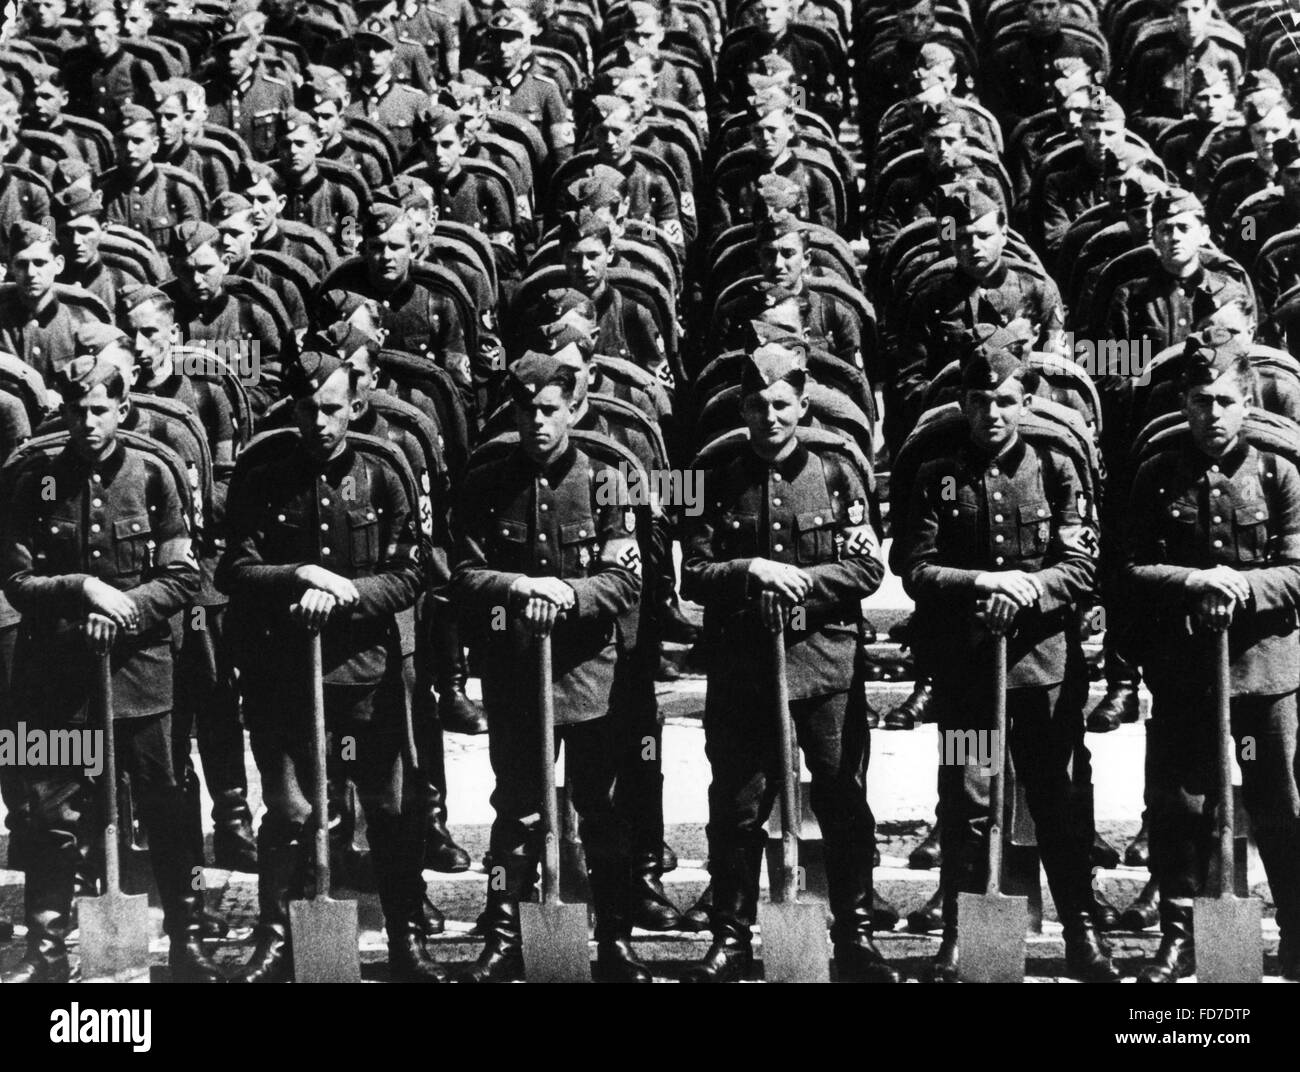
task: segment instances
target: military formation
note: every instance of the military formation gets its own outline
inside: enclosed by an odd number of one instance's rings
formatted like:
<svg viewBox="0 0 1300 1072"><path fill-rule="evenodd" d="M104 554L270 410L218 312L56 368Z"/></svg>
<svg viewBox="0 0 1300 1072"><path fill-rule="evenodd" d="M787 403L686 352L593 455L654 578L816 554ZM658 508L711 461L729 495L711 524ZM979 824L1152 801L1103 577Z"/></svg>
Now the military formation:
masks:
<svg viewBox="0 0 1300 1072"><path fill-rule="evenodd" d="M1300 980L1300 806L1296 761L1300 639L1300 222L1300 54L1285 4L930 0L576 0L30 0L0 30L0 727L86 728L108 693L121 787L76 768L0 766L12 867L24 872L25 955L3 982L68 982L75 898L105 889L102 804L110 793L130 804L125 842L147 843L175 982L273 983L295 978L293 903L324 889L312 845L326 829L333 866L377 890L394 981L506 982L525 977L524 920L548 847L542 755L562 752L591 894L598 982L650 983L632 931L711 931L712 945L681 977L700 984L750 978L768 822L786 779L771 682L781 681L821 835L837 979L900 982L875 935L900 921L874 888L876 819L866 801L871 731L937 723L941 738L988 735L1001 711L1016 826L1030 825L1064 937L1066 974L1090 982L1119 981L1103 935L1120 923L1092 877L1115 853L1097 837L1087 736L1139 720L1139 683L1150 689L1143 827L1124 855L1153 877L1125 918L1162 934L1138 981L1173 982L1197 972L1193 900L1216 890L1217 701L1228 703L1244 799L1276 909L1279 975ZM707 676L708 890L690 907L668 898L659 682L682 674L666 643ZM989 773L974 762L939 763L937 819L912 864L939 868L939 891L908 927L942 934L927 980L962 979L959 897L986 889ZM493 811L478 959L453 969L434 956L445 922L422 876L474 866L447 826L446 733L488 734ZM916 672L911 696L888 713L871 707L875 630L861 609L891 569L915 607L895 631ZM231 974L210 957L230 928L191 879L205 864L257 875L257 922L249 961ZM1088 711L1088 638L1103 647L1106 696ZM195 739L215 833L206 852ZM265 809L251 813L246 733ZM318 770L313 718L329 741ZM1213 672L1226 637L1226 687Z"/></svg>

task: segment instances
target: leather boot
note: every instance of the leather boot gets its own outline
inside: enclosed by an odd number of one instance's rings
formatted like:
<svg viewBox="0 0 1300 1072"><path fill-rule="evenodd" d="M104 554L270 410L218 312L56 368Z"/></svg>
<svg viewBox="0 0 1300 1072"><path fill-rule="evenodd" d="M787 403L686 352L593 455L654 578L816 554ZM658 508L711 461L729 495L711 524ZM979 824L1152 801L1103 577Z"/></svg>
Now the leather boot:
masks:
<svg viewBox="0 0 1300 1072"><path fill-rule="evenodd" d="M504 869L503 888L496 888L496 883L490 883L485 909L479 916L478 929L486 938L484 947L475 963L466 967L457 977L457 981L467 983L491 983L517 981L525 978L519 915L519 902L526 897L536 882L537 863L522 856L509 856L499 859L494 856L493 867L500 866Z"/></svg>
<svg viewBox="0 0 1300 1072"><path fill-rule="evenodd" d="M446 983L450 980L447 971L431 959L421 944L414 928L409 921L400 921L388 929L388 963L391 979L396 982L428 984Z"/></svg>
<svg viewBox="0 0 1300 1072"><path fill-rule="evenodd" d="M1067 973L1086 982L1110 983L1120 981L1120 974L1109 959L1109 951L1098 937L1093 922L1086 911L1080 912L1076 911L1062 921L1064 932Z"/></svg>
<svg viewBox="0 0 1300 1072"><path fill-rule="evenodd" d="M959 982L959 954L956 927L945 925L939 951L927 967L926 980L932 983L948 984Z"/></svg>
<svg viewBox="0 0 1300 1072"><path fill-rule="evenodd" d="M200 866L203 862L204 842L202 828L202 812L201 789L197 775L187 760L182 770L180 790L184 817L184 851L190 854L193 863ZM231 930L228 921L218 914L208 910L201 896L198 911L199 937L204 940L220 940L225 938ZM218 862L217 867L225 866Z"/></svg>
<svg viewBox="0 0 1300 1072"><path fill-rule="evenodd" d="M1160 946L1152 963L1142 968L1137 977L1137 982L1146 984L1171 983L1195 973L1195 957L1192 927L1192 906L1184 904L1175 904L1162 900L1160 907L1162 938Z"/></svg>
<svg viewBox="0 0 1300 1072"><path fill-rule="evenodd" d="M739 982L747 977L752 969L752 949L750 939L733 933L716 935L708 951L701 961L688 967L682 977L682 982L695 984Z"/></svg>
<svg viewBox="0 0 1300 1072"><path fill-rule="evenodd" d="M230 981L253 984L287 982L293 979L292 951L288 939L288 904L291 898L303 896L306 871L304 831L302 824L282 824L268 815L258 830L259 868L259 919L255 934L256 942L254 951L245 965Z"/></svg>
<svg viewBox="0 0 1300 1072"><path fill-rule="evenodd" d="M909 854L907 866L911 869L932 869L941 865L942 860L939 823L937 818L927 837Z"/></svg>
<svg viewBox="0 0 1300 1072"><path fill-rule="evenodd" d="M427 705L423 705L416 723L418 739L420 768L416 773L425 818L424 837L423 867L442 873L462 873L470 869L471 861L468 853L456 843L447 826L446 781L443 728Z"/></svg>
<svg viewBox="0 0 1300 1072"><path fill-rule="evenodd" d="M468 664L456 621L441 606L432 616L432 632L436 673L435 688L438 695L438 719L443 731L479 736L489 730L484 710L467 696Z"/></svg>
<svg viewBox="0 0 1300 1072"><path fill-rule="evenodd" d="M1277 954L1279 975L1290 981L1300 981L1300 942L1294 941L1290 933L1285 930L1280 937Z"/></svg>
<svg viewBox="0 0 1300 1072"><path fill-rule="evenodd" d="M1152 877L1137 898L1121 916L1120 924L1123 929L1133 931L1144 930L1156 924L1159 918L1158 902L1158 882Z"/></svg>
<svg viewBox="0 0 1300 1072"><path fill-rule="evenodd" d="M74 892L77 855L75 845L70 843L62 849L45 844L30 843L24 887L25 918L28 930L25 956L13 969L0 977L0 983L68 983L70 975L66 945Z"/></svg>
<svg viewBox="0 0 1300 1072"><path fill-rule="evenodd" d="M246 789L235 788L220 791L214 796L213 809L214 830L213 839L213 862L217 868L245 873L256 874L258 865L256 842L252 828L252 816L247 801Z"/></svg>
<svg viewBox="0 0 1300 1072"><path fill-rule="evenodd" d="M837 943L834 948L834 955L837 971L837 977L839 982L894 984L902 981L901 975L884 957L870 934L861 934L848 943Z"/></svg>
<svg viewBox="0 0 1300 1072"><path fill-rule="evenodd" d="M682 914L679 929L686 932L698 933L708 929L713 902L713 890L711 882L705 888L695 902L686 912Z"/></svg>
<svg viewBox="0 0 1300 1072"><path fill-rule="evenodd" d="M757 910L759 874L763 850L762 831L739 843L710 845L710 871L712 878L712 903L710 923L715 938L704 959L687 969L682 981L690 983L721 983L737 981L745 977L752 967L751 933Z"/></svg>
<svg viewBox="0 0 1300 1072"><path fill-rule="evenodd" d="M1149 837L1148 824L1144 813L1141 826L1134 838L1125 849L1123 860L1125 866L1134 867L1149 867L1150 860Z"/></svg>
<svg viewBox="0 0 1300 1072"><path fill-rule="evenodd" d="M933 696L931 683L928 679L918 677L914 685L913 692L897 707L885 715L883 725L886 730L912 730L916 724L933 721L929 715Z"/></svg>
<svg viewBox="0 0 1300 1072"><path fill-rule="evenodd" d="M678 857L674 850L665 842L662 846L660 853L660 871L661 875L675 871L679 864Z"/></svg>
<svg viewBox="0 0 1300 1072"><path fill-rule="evenodd" d="M871 915L873 932L890 932L895 929L901 917L899 910L892 904L883 898L878 891L873 890Z"/></svg>
<svg viewBox="0 0 1300 1072"><path fill-rule="evenodd" d="M1112 869L1118 867L1120 860L1120 853L1106 842L1098 833L1094 832L1090 856L1091 866L1095 868Z"/></svg>
<svg viewBox="0 0 1300 1072"><path fill-rule="evenodd" d="M682 917L680 912L667 896L661 881L663 850L656 852L639 853L633 860L631 871L631 921L633 925L652 931L671 931L681 929Z"/></svg>
<svg viewBox="0 0 1300 1072"><path fill-rule="evenodd" d="M425 938L442 934L445 930L445 917L439 908L435 906L426 892L419 905L411 922L417 935Z"/></svg>
<svg viewBox="0 0 1300 1072"><path fill-rule="evenodd" d="M907 917L907 929L910 933L925 934L941 931L943 927L942 909L943 891L941 885L926 903L921 907L909 913Z"/></svg>
<svg viewBox="0 0 1300 1072"><path fill-rule="evenodd" d="M873 940L876 895L873 884L873 843L844 831L824 831L828 898L833 920L831 931L838 977L843 982L900 982L900 975L886 961ZM893 912L893 924L899 917Z"/></svg>
<svg viewBox="0 0 1300 1072"><path fill-rule="evenodd" d="M595 935L597 943L597 957L592 978L597 982L622 983L652 983L652 972L636 955L630 942L632 922L631 918L633 871L626 857L589 854L588 874L595 914Z"/></svg>
<svg viewBox="0 0 1300 1072"><path fill-rule="evenodd" d="M1137 722L1141 714L1137 684L1132 680L1108 682L1106 695L1087 716L1086 727L1088 731L1098 733L1110 732L1116 729L1123 723Z"/></svg>

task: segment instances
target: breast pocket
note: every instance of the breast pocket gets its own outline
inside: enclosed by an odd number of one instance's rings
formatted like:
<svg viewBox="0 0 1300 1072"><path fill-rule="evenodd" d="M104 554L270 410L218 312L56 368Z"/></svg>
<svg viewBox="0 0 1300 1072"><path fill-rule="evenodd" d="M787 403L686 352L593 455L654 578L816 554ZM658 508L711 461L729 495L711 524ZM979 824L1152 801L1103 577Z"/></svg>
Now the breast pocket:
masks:
<svg viewBox="0 0 1300 1072"><path fill-rule="evenodd" d="M497 518L494 520L493 541L497 561L491 564L506 569L527 571L529 564L527 556L527 527L525 523L516 520Z"/></svg>
<svg viewBox="0 0 1300 1072"><path fill-rule="evenodd" d="M1162 537L1159 542L1161 555L1177 563L1189 563L1203 558L1204 548L1197 545L1197 530L1198 508L1195 502L1187 499L1178 499L1165 505L1162 511Z"/></svg>
<svg viewBox="0 0 1300 1072"><path fill-rule="evenodd" d="M373 568L378 562L380 555L380 528L378 515L373 508L356 508L348 511L348 516L351 562L353 567L359 569Z"/></svg>
<svg viewBox="0 0 1300 1072"><path fill-rule="evenodd" d="M301 561L305 558L311 557L308 550L308 536L309 518L299 510L277 510L272 514L266 526L265 535L267 546L267 557L274 562Z"/></svg>
<svg viewBox="0 0 1300 1072"><path fill-rule="evenodd" d="M1234 512L1234 535L1238 562L1261 562L1267 558L1269 547L1269 522L1270 514L1267 502L1262 501L1238 506Z"/></svg>
<svg viewBox="0 0 1300 1072"><path fill-rule="evenodd" d="M1045 553L1050 539L1051 529L1051 510L1047 501L1035 501L1020 504L1018 508L1018 527L1019 552L1022 557L1042 557Z"/></svg>
<svg viewBox="0 0 1300 1072"><path fill-rule="evenodd" d="M722 514L719 529L716 535L719 557L723 559L753 556L757 551L758 514L727 510Z"/></svg>
<svg viewBox="0 0 1300 1072"><path fill-rule="evenodd" d="M938 541L941 548L945 550L968 550L975 547L978 536L978 525L979 515L978 506L973 502L957 500L943 503L941 508Z"/></svg>
<svg viewBox="0 0 1300 1072"><path fill-rule="evenodd" d="M833 557L836 520L829 506L822 509L802 512L796 515L796 559L800 564L811 565L831 561Z"/></svg>
<svg viewBox="0 0 1300 1072"><path fill-rule="evenodd" d="M277 111L254 114L251 122L250 145L254 152L260 156L268 155L275 152L279 125L278 121L279 116Z"/></svg>
<svg viewBox="0 0 1300 1072"><path fill-rule="evenodd" d="M74 518L52 517L44 522L43 527L34 543L34 564L38 573L76 573L83 569L80 553L80 542L78 536L79 523Z"/></svg>
<svg viewBox="0 0 1300 1072"><path fill-rule="evenodd" d="M153 545L151 525L147 514L117 520L113 524L114 544L118 570L122 573L137 574L142 573L152 564L151 560Z"/></svg>

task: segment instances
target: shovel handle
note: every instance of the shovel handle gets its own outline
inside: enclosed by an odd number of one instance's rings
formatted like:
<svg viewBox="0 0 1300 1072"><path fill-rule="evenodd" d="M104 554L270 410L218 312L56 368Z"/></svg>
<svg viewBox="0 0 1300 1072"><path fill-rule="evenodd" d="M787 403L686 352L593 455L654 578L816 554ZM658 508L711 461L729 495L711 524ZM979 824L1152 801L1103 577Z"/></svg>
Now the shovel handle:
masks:
<svg viewBox="0 0 1300 1072"><path fill-rule="evenodd" d="M560 905L560 868L558 803L555 774L555 714L552 675L552 639L549 632L537 636L537 668L538 704L540 715L540 733L539 756L541 765L542 785L543 850L542 859L542 900L545 905Z"/></svg>
<svg viewBox="0 0 1300 1072"><path fill-rule="evenodd" d="M775 712L778 723L782 780L780 803L782 862L781 887L783 903L793 903L797 895L798 852L797 803L798 783L791 718L785 644L783 629L777 628L770 631L771 655L775 681Z"/></svg>
<svg viewBox="0 0 1300 1072"><path fill-rule="evenodd" d="M95 702L98 708L96 720L103 726L103 779L105 803L105 827L104 840L106 893L120 893L120 851L118 839L119 814L117 792L117 772L113 710L111 655L105 651L96 656L95 671L96 675Z"/></svg>
<svg viewBox="0 0 1300 1072"><path fill-rule="evenodd" d="M327 757L323 673L322 644L320 631L314 631L309 634L309 648L312 697L314 778L313 807L316 819L314 849L317 876L316 899L328 898L331 888L331 878L329 844L329 822Z"/></svg>
<svg viewBox="0 0 1300 1072"><path fill-rule="evenodd" d="M988 831L988 872L986 890L988 895L1000 895L1003 842L1002 825L1003 827L1005 786L1004 780L1007 719L1007 635L999 633L994 636L994 729L999 756L994 757L998 764L990 779L990 807Z"/></svg>
<svg viewBox="0 0 1300 1072"><path fill-rule="evenodd" d="M1215 703L1218 735L1219 817L1218 834L1219 842L1220 882L1219 897L1227 897L1233 892L1234 850L1234 808L1232 784L1233 744L1230 705L1231 696L1229 638L1228 629L1217 632L1216 647Z"/></svg>

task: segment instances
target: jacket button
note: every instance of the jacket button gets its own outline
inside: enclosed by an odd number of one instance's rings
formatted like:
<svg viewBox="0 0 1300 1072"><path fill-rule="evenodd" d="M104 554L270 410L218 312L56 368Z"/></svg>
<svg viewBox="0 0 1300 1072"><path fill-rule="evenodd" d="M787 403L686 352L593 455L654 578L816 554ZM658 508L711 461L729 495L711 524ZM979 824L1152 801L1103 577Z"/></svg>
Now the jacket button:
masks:
<svg viewBox="0 0 1300 1072"><path fill-rule="evenodd" d="M538 533L538 540L543 543L547 542L547 535L544 533Z"/></svg>
<svg viewBox="0 0 1300 1072"><path fill-rule="evenodd" d="M1264 520L1265 516L1264 512L1258 510L1255 514L1255 518L1258 520Z"/></svg>
<svg viewBox="0 0 1300 1072"><path fill-rule="evenodd" d="M994 492L992 497L996 501L1000 501L1003 497L1001 492Z"/></svg>
<svg viewBox="0 0 1300 1072"><path fill-rule="evenodd" d="M1222 522L1222 516L1214 516L1212 519L1213 522L1217 524Z"/></svg>
<svg viewBox="0 0 1300 1072"><path fill-rule="evenodd" d="M322 555L327 556L331 553L331 549L328 547L322 547Z"/></svg>
<svg viewBox="0 0 1300 1072"><path fill-rule="evenodd" d="M739 529L740 525L739 521L734 521L734 519L731 523L731 527L734 529Z"/></svg>
<svg viewBox="0 0 1300 1072"><path fill-rule="evenodd" d="M503 529L501 530L501 534L504 538L505 537L509 535L509 530L507 529Z"/></svg>
<svg viewBox="0 0 1300 1072"><path fill-rule="evenodd" d="M779 498L773 498L772 505L776 506L780 506L782 504L782 500Z"/></svg>
<svg viewBox="0 0 1300 1072"><path fill-rule="evenodd" d="M820 516L816 516L814 519L814 525L821 525L823 522L823 518Z"/></svg>
<svg viewBox="0 0 1300 1072"><path fill-rule="evenodd" d="M103 503L102 499L97 498L92 500L92 506L98 508L102 507Z"/></svg>
<svg viewBox="0 0 1300 1072"><path fill-rule="evenodd" d="M773 545L774 552L782 552L784 549L783 545L779 543Z"/></svg>
<svg viewBox="0 0 1300 1072"><path fill-rule="evenodd" d="M328 523L323 523L320 525L321 531L327 532L329 531L329 527Z"/></svg>
<svg viewBox="0 0 1300 1072"><path fill-rule="evenodd" d="M1176 517L1181 517L1181 512L1178 508L1171 509L1171 516Z"/></svg>
<svg viewBox="0 0 1300 1072"><path fill-rule="evenodd" d="M1212 545L1216 548L1223 548L1223 540L1215 540Z"/></svg>
<svg viewBox="0 0 1300 1072"><path fill-rule="evenodd" d="M1000 566L1000 565L1004 564L1005 560L1003 556L999 556L995 558L995 564Z"/></svg>
<svg viewBox="0 0 1300 1072"><path fill-rule="evenodd" d="M1004 520L1004 515L1000 514L995 514L993 520L999 523Z"/></svg>
<svg viewBox="0 0 1300 1072"><path fill-rule="evenodd" d="M585 529L581 529L577 532L579 537L584 537L587 535Z"/></svg>
<svg viewBox="0 0 1300 1072"><path fill-rule="evenodd" d="M549 508L548 504L544 503L538 505L541 512L548 512Z"/></svg>
<svg viewBox="0 0 1300 1072"><path fill-rule="evenodd" d="M93 550L91 553L91 557L97 559L101 557L101 551L97 550Z"/></svg>
<svg viewBox="0 0 1300 1072"><path fill-rule="evenodd" d="M1005 538L1002 534L997 534L994 538L995 543L999 543L999 544L1004 542Z"/></svg>
<svg viewBox="0 0 1300 1072"><path fill-rule="evenodd" d="M780 522L774 522L772 526L774 531L778 531L782 528Z"/></svg>
<svg viewBox="0 0 1300 1072"><path fill-rule="evenodd" d="M286 515L284 514L277 515L277 520L280 522L286 522Z"/></svg>

